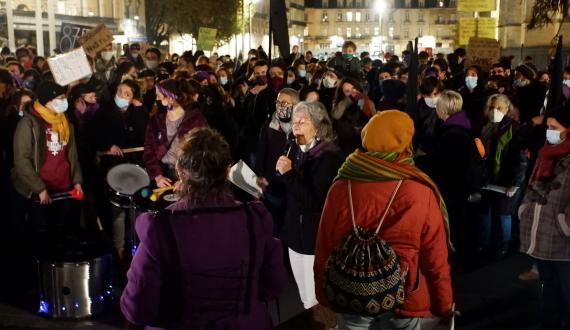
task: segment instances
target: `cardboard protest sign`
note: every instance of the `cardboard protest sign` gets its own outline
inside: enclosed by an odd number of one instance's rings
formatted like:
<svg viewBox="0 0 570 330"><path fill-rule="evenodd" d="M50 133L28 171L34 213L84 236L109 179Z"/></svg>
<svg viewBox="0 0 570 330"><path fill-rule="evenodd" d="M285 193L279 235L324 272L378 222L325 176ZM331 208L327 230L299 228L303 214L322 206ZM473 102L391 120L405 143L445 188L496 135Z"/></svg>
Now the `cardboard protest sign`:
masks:
<svg viewBox="0 0 570 330"><path fill-rule="evenodd" d="M496 39L486 38L478 38L474 37L469 40L469 43L467 48L466 61L466 66L473 65L477 65L481 67L483 71L487 71L491 68L492 64L496 63L500 56L500 45Z"/></svg>
<svg viewBox="0 0 570 330"><path fill-rule="evenodd" d="M457 32L457 39L459 45L467 45L471 37L475 37L477 32L477 23L476 18L470 18L460 17L458 21Z"/></svg>
<svg viewBox="0 0 570 330"><path fill-rule="evenodd" d="M87 26L68 23L62 22L61 27L59 49L62 53L65 53L79 47L80 39L84 34L92 28L91 26Z"/></svg>
<svg viewBox="0 0 570 330"><path fill-rule="evenodd" d="M113 41L113 36L111 32L104 24L101 24L87 32L81 39L81 44L84 49L86 54L95 59L96 54L103 49Z"/></svg>
<svg viewBox="0 0 570 330"><path fill-rule="evenodd" d="M79 48L70 52L46 59L55 80L55 82L62 86L66 86L72 82L79 80L91 74L92 70L87 59L87 57L83 48Z"/></svg>
<svg viewBox="0 0 570 330"><path fill-rule="evenodd" d="M199 28L199 33L197 43L197 47L199 50L212 51L215 45L217 32L217 29L202 27Z"/></svg>

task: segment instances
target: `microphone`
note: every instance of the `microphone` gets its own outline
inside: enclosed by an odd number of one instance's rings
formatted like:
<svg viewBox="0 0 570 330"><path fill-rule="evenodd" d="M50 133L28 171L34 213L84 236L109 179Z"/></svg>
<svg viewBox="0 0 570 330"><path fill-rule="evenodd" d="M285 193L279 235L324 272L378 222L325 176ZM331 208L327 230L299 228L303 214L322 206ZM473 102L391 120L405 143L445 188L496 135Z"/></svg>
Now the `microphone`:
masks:
<svg viewBox="0 0 570 330"><path fill-rule="evenodd" d="M294 139L295 141L295 137L292 133L288 133L290 134L287 134L286 141L283 154L285 156L288 158L293 145ZM280 174L278 170L276 173L276 176L281 176L281 172Z"/></svg>

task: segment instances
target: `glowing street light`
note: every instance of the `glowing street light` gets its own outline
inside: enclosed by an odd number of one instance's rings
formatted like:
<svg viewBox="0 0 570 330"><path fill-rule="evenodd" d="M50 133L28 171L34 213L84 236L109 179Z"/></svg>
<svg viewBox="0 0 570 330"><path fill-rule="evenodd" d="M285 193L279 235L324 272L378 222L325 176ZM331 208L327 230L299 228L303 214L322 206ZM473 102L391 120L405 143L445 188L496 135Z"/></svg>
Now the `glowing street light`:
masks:
<svg viewBox="0 0 570 330"><path fill-rule="evenodd" d="M382 17L385 12L387 9L387 4L385 0L376 0L375 4L374 5L374 10L378 13L380 24L380 28L379 39L380 37L379 48L380 54L384 53L383 52L382 46L383 36L383 22Z"/></svg>

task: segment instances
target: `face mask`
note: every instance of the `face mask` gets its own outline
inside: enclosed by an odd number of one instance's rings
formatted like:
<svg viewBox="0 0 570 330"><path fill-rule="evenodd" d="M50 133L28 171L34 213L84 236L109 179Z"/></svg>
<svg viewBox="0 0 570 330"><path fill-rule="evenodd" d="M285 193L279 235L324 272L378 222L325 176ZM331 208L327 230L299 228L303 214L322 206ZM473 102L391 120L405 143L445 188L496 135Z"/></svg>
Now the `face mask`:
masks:
<svg viewBox="0 0 570 330"><path fill-rule="evenodd" d="M299 77L304 78L306 77L306 70L300 70L298 71Z"/></svg>
<svg viewBox="0 0 570 330"><path fill-rule="evenodd" d="M287 80L287 84L290 85L294 83L295 79L294 77L288 77Z"/></svg>
<svg viewBox="0 0 570 330"><path fill-rule="evenodd" d="M131 52L132 57L135 59L137 59L139 54L137 53L139 52Z"/></svg>
<svg viewBox="0 0 570 330"><path fill-rule="evenodd" d="M556 145L561 143L562 141L560 137L560 131L547 129L549 130L546 131L546 138L549 144Z"/></svg>
<svg viewBox="0 0 570 330"><path fill-rule="evenodd" d="M267 83L267 76L263 75L264 76L257 76L256 79L258 85L266 85Z"/></svg>
<svg viewBox="0 0 570 330"><path fill-rule="evenodd" d="M334 88L337 82L337 80L333 78L329 77L327 77L323 80L323 84L325 88Z"/></svg>
<svg viewBox="0 0 570 330"><path fill-rule="evenodd" d="M25 80L23 84L26 89L33 90L35 85L35 82L32 80Z"/></svg>
<svg viewBox="0 0 570 330"><path fill-rule="evenodd" d="M114 99L115 104L121 109L128 107L130 103L128 100L118 97L120 96L115 96Z"/></svg>
<svg viewBox="0 0 570 330"><path fill-rule="evenodd" d="M158 61L154 60L147 60L146 63L146 65L148 69L153 70L157 67L158 67Z"/></svg>
<svg viewBox="0 0 570 330"><path fill-rule="evenodd" d="M346 60L351 60L354 56L354 54L342 54L343 58L348 59Z"/></svg>
<svg viewBox="0 0 570 330"><path fill-rule="evenodd" d="M436 108L436 105L439 98L439 96L435 96L437 97L425 97L424 100L427 106L431 108Z"/></svg>
<svg viewBox="0 0 570 330"><path fill-rule="evenodd" d="M569 88L570 88L570 80L565 80L564 79L563 84Z"/></svg>
<svg viewBox="0 0 570 330"><path fill-rule="evenodd" d="M468 89L472 90L476 88L477 84L478 77L475 77L469 76L465 78L465 84Z"/></svg>
<svg viewBox="0 0 570 330"><path fill-rule="evenodd" d="M68 103L67 99L55 99L55 101L53 104L54 110L58 113L64 113L68 108Z"/></svg>
<svg viewBox="0 0 570 330"><path fill-rule="evenodd" d="M282 122L287 123L291 121L292 107L293 106L284 107L286 106L276 105L276 110L278 119Z"/></svg>
<svg viewBox="0 0 570 330"><path fill-rule="evenodd" d="M505 115L505 114L501 112L501 111L496 108L494 108L492 114L491 122L496 123L500 123L503 119Z"/></svg>
<svg viewBox="0 0 570 330"><path fill-rule="evenodd" d="M106 61L110 61L113 57L114 53L111 51L103 51L101 54L101 58Z"/></svg>
<svg viewBox="0 0 570 330"><path fill-rule="evenodd" d="M281 77L276 76L271 79L273 89L278 92L282 90L283 88L284 81L282 77Z"/></svg>
<svg viewBox="0 0 570 330"><path fill-rule="evenodd" d="M220 77L220 85L225 86L228 82L228 78L226 77Z"/></svg>
<svg viewBox="0 0 570 330"><path fill-rule="evenodd" d="M514 84L517 88L521 88L525 86L525 84L524 80L518 79L516 80L515 80Z"/></svg>

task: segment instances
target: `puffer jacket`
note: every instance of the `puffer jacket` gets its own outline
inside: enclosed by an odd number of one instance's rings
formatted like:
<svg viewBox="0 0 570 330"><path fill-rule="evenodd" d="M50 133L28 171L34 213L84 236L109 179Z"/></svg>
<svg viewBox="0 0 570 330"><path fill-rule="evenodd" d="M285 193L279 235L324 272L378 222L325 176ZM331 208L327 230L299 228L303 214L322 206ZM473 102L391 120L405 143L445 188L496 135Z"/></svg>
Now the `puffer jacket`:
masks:
<svg viewBox="0 0 570 330"><path fill-rule="evenodd" d="M529 186L519 209L520 229L520 238L521 242L520 251L538 259L558 261L570 261L570 155L567 155L554 164L552 180L546 181L541 181Z"/></svg>
<svg viewBox="0 0 570 330"><path fill-rule="evenodd" d="M405 301L403 307L395 311L397 315L407 317L422 317L434 314L440 316L446 315L451 309L453 301L448 256L447 240L444 223L436 196L428 186L412 180L405 180L402 184L379 232L379 237L388 242L397 254L402 272L408 272L405 284ZM353 229L350 211L347 180L339 180L334 183L329 191L324 207L317 237L314 268L317 299L322 305L328 305L323 285L326 263L333 250L349 231ZM397 182L370 182L351 181L355 220L357 225L374 230L378 224Z"/></svg>

